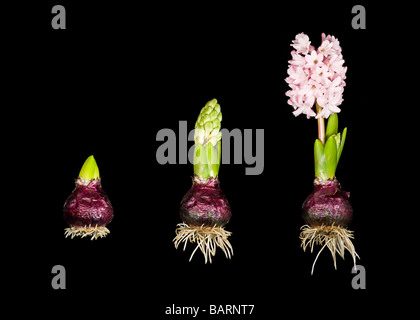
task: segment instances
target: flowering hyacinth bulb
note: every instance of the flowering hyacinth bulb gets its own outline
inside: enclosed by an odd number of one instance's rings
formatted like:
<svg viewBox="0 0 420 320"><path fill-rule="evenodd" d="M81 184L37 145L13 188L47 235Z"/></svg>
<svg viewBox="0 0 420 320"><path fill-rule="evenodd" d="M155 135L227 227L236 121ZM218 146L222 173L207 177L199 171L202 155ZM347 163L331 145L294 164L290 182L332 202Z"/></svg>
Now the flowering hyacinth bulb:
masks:
<svg viewBox="0 0 420 320"><path fill-rule="evenodd" d="M312 227L319 226L331 226L333 225L343 227L347 227L351 222L353 214L353 210L349 200L349 193L345 191L341 190L339 183L336 179L330 179L322 183L315 183L314 191L307 197L302 206L302 216L306 223Z"/></svg>
<svg viewBox="0 0 420 320"><path fill-rule="evenodd" d="M288 76L285 80L291 89L285 93L289 97L288 104L294 108L293 114L297 116L304 113L308 118L313 117L320 118L318 117L328 118L331 114L341 112L339 107L343 100L342 95L344 90L347 67L343 66L344 62L339 41L333 36L322 34L321 38L323 43L316 49L312 46L308 36L300 32L292 42L291 46L295 49L291 51L292 58L289 62L289 66L287 71ZM313 109L315 102L323 109L317 114Z"/></svg>

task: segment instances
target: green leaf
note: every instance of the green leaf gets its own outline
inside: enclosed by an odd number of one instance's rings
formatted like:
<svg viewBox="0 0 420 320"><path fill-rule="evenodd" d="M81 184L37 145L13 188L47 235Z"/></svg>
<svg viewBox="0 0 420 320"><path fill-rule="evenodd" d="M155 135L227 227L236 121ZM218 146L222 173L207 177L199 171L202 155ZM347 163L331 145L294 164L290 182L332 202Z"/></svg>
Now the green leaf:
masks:
<svg viewBox="0 0 420 320"><path fill-rule="evenodd" d="M314 150L315 170L315 176L320 179L322 180L326 180L327 178L327 169L326 160L324 152L324 147L322 143L319 139L315 139Z"/></svg>
<svg viewBox="0 0 420 320"><path fill-rule="evenodd" d="M332 179L334 178L337 166L337 145L335 137L335 135L331 135L327 140L325 144L325 155L327 170L327 174L328 178Z"/></svg>
<svg viewBox="0 0 420 320"><path fill-rule="evenodd" d="M341 135L342 134L338 133L334 136L335 142L336 140L336 144L337 150L338 150L340 143Z"/></svg>
<svg viewBox="0 0 420 320"><path fill-rule="evenodd" d="M326 130L326 139L333 135L336 135L338 131L338 117L336 113L333 114L329 116L327 125Z"/></svg>
<svg viewBox="0 0 420 320"><path fill-rule="evenodd" d="M337 151L337 164L341 156L343 149L346 138L347 132L347 128L347 127L343 129L345 130L343 130L341 139L340 144Z"/></svg>
<svg viewBox="0 0 420 320"><path fill-rule="evenodd" d="M194 150L194 173L200 177L207 178L208 178L209 174L209 168L207 162L207 149L208 143L205 147L200 143L195 143Z"/></svg>
<svg viewBox="0 0 420 320"><path fill-rule="evenodd" d="M218 148L218 155L219 157L218 162L220 168L221 160L221 145L222 147L221 142L219 139Z"/></svg>
<svg viewBox="0 0 420 320"><path fill-rule="evenodd" d="M194 173L198 176L206 179L210 177L217 177L219 172L221 157L221 143L222 142L218 141L215 146L209 143L204 145L197 143L195 144L194 155Z"/></svg>
<svg viewBox="0 0 420 320"><path fill-rule="evenodd" d="M84 163L79 173L79 177L87 181L92 179L96 179L100 178L99 169L93 155L90 155Z"/></svg>
<svg viewBox="0 0 420 320"><path fill-rule="evenodd" d="M209 169L209 173L211 177L216 178L218 174L220 165L220 148L221 142L219 141L217 145L214 146L208 143L208 147L210 151L209 159L210 157Z"/></svg>

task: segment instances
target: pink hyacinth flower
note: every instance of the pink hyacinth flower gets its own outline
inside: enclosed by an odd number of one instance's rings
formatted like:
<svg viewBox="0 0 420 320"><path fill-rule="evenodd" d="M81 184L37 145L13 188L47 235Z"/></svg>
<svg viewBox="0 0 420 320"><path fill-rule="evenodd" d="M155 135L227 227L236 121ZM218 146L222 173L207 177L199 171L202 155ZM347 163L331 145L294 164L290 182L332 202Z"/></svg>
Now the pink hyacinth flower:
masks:
<svg viewBox="0 0 420 320"><path fill-rule="evenodd" d="M344 62L339 41L334 36L321 34L321 45L316 49L312 46L308 36L303 33L297 34L291 45L295 50L291 51L292 60L289 60L288 76L285 80L291 89L285 93L289 98L288 102L294 109L293 114L296 116L302 114L306 115L308 118L313 117L319 118L320 117L328 118L331 114L340 112L339 106L343 100L342 95L344 90L347 67L343 66ZM314 112L314 106L316 102L322 109L318 115Z"/></svg>

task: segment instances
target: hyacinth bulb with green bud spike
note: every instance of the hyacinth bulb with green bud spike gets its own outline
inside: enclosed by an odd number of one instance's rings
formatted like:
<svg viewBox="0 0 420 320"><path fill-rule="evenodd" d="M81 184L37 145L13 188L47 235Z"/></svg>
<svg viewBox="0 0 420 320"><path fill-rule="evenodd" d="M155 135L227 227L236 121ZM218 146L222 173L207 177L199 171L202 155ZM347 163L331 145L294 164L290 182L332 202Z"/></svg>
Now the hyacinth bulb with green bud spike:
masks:
<svg viewBox="0 0 420 320"><path fill-rule="evenodd" d="M215 98L207 103L202 109L195 124L194 139L195 143L194 154L194 174L192 187L182 199L179 212L183 223L178 224L174 241L176 249L182 243L184 243L184 251L188 242L196 243L197 246L191 255L190 261L198 248L203 254L205 259L205 263L213 261L211 257L215 255L217 247L221 248L228 259L233 253L232 247L227 238L232 234L223 228L229 221L231 217L231 209L226 197L220 187L218 176L221 158L221 143L222 133L220 132L222 116L220 106Z"/></svg>
<svg viewBox="0 0 420 320"><path fill-rule="evenodd" d="M106 236L110 231L106 227L113 218L113 208L107 195L102 189L98 166L92 154L84 163L78 177L75 182L76 186L72 193L65 202L64 207L64 220L68 223L69 227L65 229L65 236L73 238L77 236L83 237L90 236L92 240L97 238Z"/></svg>

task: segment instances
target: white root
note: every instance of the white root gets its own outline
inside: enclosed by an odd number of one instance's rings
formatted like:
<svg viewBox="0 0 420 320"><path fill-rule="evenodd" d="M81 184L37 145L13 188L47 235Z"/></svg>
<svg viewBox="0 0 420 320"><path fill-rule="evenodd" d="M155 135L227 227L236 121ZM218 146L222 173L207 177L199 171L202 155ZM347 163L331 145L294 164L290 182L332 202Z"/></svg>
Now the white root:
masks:
<svg viewBox="0 0 420 320"><path fill-rule="evenodd" d="M93 240L104 237L111 232L104 226L98 227L96 224L93 228L90 224L89 226L79 227L73 227L65 228L65 237L71 236L71 240L72 239L76 236L81 236L79 237L83 238L87 236L91 236L91 240Z"/></svg>
<svg viewBox="0 0 420 320"><path fill-rule="evenodd" d="M227 231L222 227L203 227L205 226L198 227L190 226L184 223L177 224L176 236L173 240L176 249L184 241L183 252L186 248L187 242L197 243L196 247L192 253L189 260L190 262L197 249L200 249L203 254L205 259L205 263L209 262L212 263L211 257L215 255L217 247L220 247L225 254L226 257L230 259L233 254L233 249L228 239L232 232Z"/></svg>
<svg viewBox="0 0 420 320"><path fill-rule="evenodd" d="M351 240L354 239L353 231L347 229L339 226L319 226L313 227L305 225L301 227L301 232L299 237L301 240L301 246L305 252L308 245L311 249L311 254L315 245L321 245L322 247L318 253L313 264L311 274L313 274L315 264L322 250L326 247L330 250L333 259L335 270L336 268L336 252L344 259L345 250L349 251L352 256L354 264L354 268L356 268L356 257L360 259L359 255L356 253L355 248Z"/></svg>

